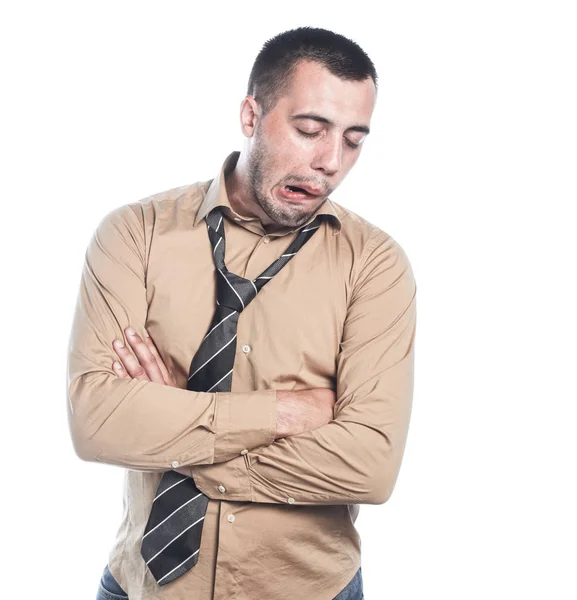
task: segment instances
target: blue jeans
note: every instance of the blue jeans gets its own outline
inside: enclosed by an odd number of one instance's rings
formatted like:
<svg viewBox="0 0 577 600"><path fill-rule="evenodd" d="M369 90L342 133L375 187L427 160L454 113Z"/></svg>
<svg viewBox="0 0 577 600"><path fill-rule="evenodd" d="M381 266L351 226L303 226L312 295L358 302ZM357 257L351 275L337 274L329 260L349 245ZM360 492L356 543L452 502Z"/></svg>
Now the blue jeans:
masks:
<svg viewBox="0 0 577 600"><path fill-rule="evenodd" d="M109 570L108 565L106 565L100 581L96 600L124 600L128 599L127 593L122 589Z"/></svg>
<svg viewBox="0 0 577 600"><path fill-rule="evenodd" d="M110 572L107 565L104 570L101 578L97 595L96 600L124 600L129 599L125 591L121 588ZM363 585L361 568L360 567L351 581L347 585L333 600L364 600Z"/></svg>
<svg viewBox="0 0 577 600"><path fill-rule="evenodd" d="M358 570L351 581L347 585L333 600L364 600L363 584L362 575L362 569L360 566Z"/></svg>

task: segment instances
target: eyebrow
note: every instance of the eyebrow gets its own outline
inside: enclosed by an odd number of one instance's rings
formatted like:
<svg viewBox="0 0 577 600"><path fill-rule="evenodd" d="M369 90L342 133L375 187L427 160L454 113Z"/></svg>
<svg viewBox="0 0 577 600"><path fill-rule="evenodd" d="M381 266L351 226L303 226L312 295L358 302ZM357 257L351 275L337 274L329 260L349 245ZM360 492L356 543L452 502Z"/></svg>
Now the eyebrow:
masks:
<svg viewBox="0 0 577 600"><path fill-rule="evenodd" d="M336 124L331 120L321 116L314 113L302 113L291 116L291 120L304 119L308 119L322 123L332 125ZM365 133L369 135L370 131L369 127L362 125L355 125L348 128L347 127L347 131L355 131Z"/></svg>

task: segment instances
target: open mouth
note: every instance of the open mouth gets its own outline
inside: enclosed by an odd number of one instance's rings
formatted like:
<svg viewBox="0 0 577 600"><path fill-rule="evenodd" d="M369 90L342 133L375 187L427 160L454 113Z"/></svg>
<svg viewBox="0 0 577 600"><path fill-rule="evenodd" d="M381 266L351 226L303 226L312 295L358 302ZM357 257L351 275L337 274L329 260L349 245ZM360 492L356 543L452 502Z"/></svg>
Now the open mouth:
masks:
<svg viewBox="0 0 577 600"><path fill-rule="evenodd" d="M293 192L308 193L307 191L302 188L297 187L297 186L288 185L286 186L285 186L288 190Z"/></svg>
<svg viewBox="0 0 577 600"><path fill-rule="evenodd" d="M280 194L285 198L291 200L300 200L316 198L317 196L308 192L308 191L304 189L294 185L284 185L280 190Z"/></svg>

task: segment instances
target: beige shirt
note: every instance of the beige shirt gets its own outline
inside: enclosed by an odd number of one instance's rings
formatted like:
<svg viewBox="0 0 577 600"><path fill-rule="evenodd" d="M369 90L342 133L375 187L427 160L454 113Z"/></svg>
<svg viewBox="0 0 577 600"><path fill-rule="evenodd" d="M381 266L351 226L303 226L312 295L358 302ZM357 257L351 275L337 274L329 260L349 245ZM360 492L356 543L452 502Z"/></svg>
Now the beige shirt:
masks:
<svg viewBox="0 0 577 600"><path fill-rule="evenodd" d="M391 496L401 464L411 414L416 320L416 284L406 253L389 234L329 199L314 214L327 214L320 228L240 315L231 392L204 393L185 390L191 360L209 327L215 307L215 280L212 250L203 218L216 205L224 206L227 269L252 280L282 254L298 231L287 227L267 235L259 220L238 216L228 202L224 177L237 161L239 152L230 153L215 179L169 190L112 210L99 223L87 247L69 344L68 365L68 416L74 448L80 458L126 468L122 519L109 558L110 571L132 600L254 600L258 598L331 600L348 584L361 564L360 539L354 524L361 504L382 504ZM140 556L140 543L162 471L188 468L198 488L210 498L202 532L198 563L182 577L160 588ZM334 419L320 428L276 440L276 390L299 390L321 387L335 389ZM115 376L113 339L122 338L129 324L141 335L146 326L178 388Z"/></svg>

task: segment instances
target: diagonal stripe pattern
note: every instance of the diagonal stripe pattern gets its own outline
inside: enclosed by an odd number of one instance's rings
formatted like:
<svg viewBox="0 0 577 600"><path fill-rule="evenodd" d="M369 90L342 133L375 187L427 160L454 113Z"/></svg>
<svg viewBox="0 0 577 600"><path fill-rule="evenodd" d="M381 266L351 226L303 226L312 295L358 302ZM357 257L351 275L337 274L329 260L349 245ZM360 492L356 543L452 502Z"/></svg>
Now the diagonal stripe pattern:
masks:
<svg viewBox="0 0 577 600"><path fill-rule="evenodd" d="M215 207L205 218L212 247L216 278L216 306L213 318L207 332L191 362L186 389L193 391L220 392L231 391L239 315L250 303L261 289L277 274L320 227L322 215L318 216L301 230L283 254L255 279L251 281L228 271L225 264L225 254L226 246L223 217L220 207ZM202 530L209 498L197 488L192 478L173 471L166 471L159 483L142 539L141 554L158 584L162 586L172 582L193 567L198 562Z"/></svg>

